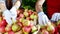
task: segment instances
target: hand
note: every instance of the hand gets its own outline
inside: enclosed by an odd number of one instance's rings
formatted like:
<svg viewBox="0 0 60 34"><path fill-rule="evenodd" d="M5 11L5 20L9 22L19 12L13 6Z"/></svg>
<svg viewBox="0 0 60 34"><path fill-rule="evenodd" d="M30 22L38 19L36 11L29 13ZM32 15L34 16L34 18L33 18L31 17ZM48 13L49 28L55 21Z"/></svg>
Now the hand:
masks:
<svg viewBox="0 0 60 34"><path fill-rule="evenodd" d="M36 6L35 7L37 12L42 11L43 11L42 6L45 1L46 0L39 0L36 2Z"/></svg>
<svg viewBox="0 0 60 34"><path fill-rule="evenodd" d="M21 4L22 3L18 0L15 4L15 6L20 6Z"/></svg>
<svg viewBox="0 0 60 34"><path fill-rule="evenodd" d="M52 16L51 20L54 21L58 21L60 18L60 13L54 13Z"/></svg>
<svg viewBox="0 0 60 34"><path fill-rule="evenodd" d="M4 3L2 2L0 2L0 12L4 12L2 11L6 10L6 7Z"/></svg>

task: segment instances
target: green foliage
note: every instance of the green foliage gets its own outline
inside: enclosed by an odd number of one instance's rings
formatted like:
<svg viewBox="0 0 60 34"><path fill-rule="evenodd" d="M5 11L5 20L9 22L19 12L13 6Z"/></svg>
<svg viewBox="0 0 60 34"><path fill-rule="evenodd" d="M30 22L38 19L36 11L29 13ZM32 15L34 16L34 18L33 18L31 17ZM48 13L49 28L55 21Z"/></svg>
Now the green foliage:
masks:
<svg viewBox="0 0 60 34"><path fill-rule="evenodd" d="M25 9L26 8L30 9L35 10L35 4L37 0L22 0L22 5Z"/></svg>

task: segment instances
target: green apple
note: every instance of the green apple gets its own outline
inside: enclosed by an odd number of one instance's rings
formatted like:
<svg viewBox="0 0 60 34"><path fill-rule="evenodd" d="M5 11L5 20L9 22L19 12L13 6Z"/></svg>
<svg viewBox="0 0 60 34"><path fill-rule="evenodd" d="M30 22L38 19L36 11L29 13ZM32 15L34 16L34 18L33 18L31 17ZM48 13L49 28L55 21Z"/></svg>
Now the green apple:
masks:
<svg viewBox="0 0 60 34"><path fill-rule="evenodd" d="M24 32L24 34L28 34L30 33Z"/></svg>
<svg viewBox="0 0 60 34"><path fill-rule="evenodd" d="M32 28L32 32L35 32L37 29L34 25Z"/></svg>
<svg viewBox="0 0 60 34"><path fill-rule="evenodd" d="M21 28L19 25L15 24L13 25L12 26L12 31L14 31L15 32L20 30Z"/></svg>
<svg viewBox="0 0 60 34"><path fill-rule="evenodd" d="M0 17L0 21L2 21L2 17Z"/></svg>
<svg viewBox="0 0 60 34"><path fill-rule="evenodd" d="M48 31L55 31L54 26L53 25L49 25L47 28Z"/></svg>
<svg viewBox="0 0 60 34"><path fill-rule="evenodd" d="M22 22L26 19L23 18L20 18L19 21Z"/></svg>
<svg viewBox="0 0 60 34"><path fill-rule="evenodd" d="M60 20L58 20L57 23L58 26L60 24Z"/></svg>
<svg viewBox="0 0 60 34"><path fill-rule="evenodd" d="M25 26L29 26L30 25L30 21L28 20L24 20L23 25Z"/></svg>
<svg viewBox="0 0 60 34"><path fill-rule="evenodd" d="M34 15L34 19L37 19L37 15Z"/></svg>
<svg viewBox="0 0 60 34"><path fill-rule="evenodd" d="M23 10L26 12L29 10L27 9Z"/></svg>
<svg viewBox="0 0 60 34"><path fill-rule="evenodd" d="M28 12L25 11L24 14L25 17L28 17Z"/></svg>
<svg viewBox="0 0 60 34"><path fill-rule="evenodd" d="M33 19L34 19L34 14L30 15L30 18Z"/></svg>

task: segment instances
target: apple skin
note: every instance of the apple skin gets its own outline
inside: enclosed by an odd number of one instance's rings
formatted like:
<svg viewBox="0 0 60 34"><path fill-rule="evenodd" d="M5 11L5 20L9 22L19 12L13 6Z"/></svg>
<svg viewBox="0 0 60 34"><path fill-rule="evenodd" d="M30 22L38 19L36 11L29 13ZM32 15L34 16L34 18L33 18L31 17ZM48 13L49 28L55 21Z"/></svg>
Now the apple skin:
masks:
<svg viewBox="0 0 60 34"><path fill-rule="evenodd" d="M1 22L3 18L0 16L0 20Z"/></svg>
<svg viewBox="0 0 60 34"><path fill-rule="evenodd" d="M14 34L23 34L22 30L19 31Z"/></svg>
<svg viewBox="0 0 60 34"><path fill-rule="evenodd" d="M24 14L19 14L19 17L22 18L24 17Z"/></svg>
<svg viewBox="0 0 60 34"><path fill-rule="evenodd" d="M33 12L34 11L30 10L28 12L29 15L33 14Z"/></svg>
<svg viewBox="0 0 60 34"><path fill-rule="evenodd" d="M25 17L28 17L29 13L28 15L28 12L25 11L24 14Z"/></svg>
<svg viewBox="0 0 60 34"><path fill-rule="evenodd" d="M32 32L35 32L37 29L35 26L32 26Z"/></svg>
<svg viewBox="0 0 60 34"><path fill-rule="evenodd" d="M24 33L29 33L31 31L31 27L24 27L22 28Z"/></svg>
<svg viewBox="0 0 60 34"><path fill-rule="evenodd" d="M12 31L9 31L8 34L16 34Z"/></svg>
<svg viewBox="0 0 60 34"><path fill-rule="evenodd" d="M33 20L29 17L27 17L26 20Z"/></svg>
<svg viewBox="0 0 60 34"><path fill-rule="evenodd" d="M33 19L34 19L34 14L30 15L30 18Z"/></svg>
<svg viewBox="0 0 60 34"><path fill-rule="evenodd" d="M0 28L0 32L3 33L5 32L5 26L1 26Z"/></svg>
<svg viewBox="0 0 60 34"><path fill-rule="evenodd" d="M43 29L42 34L49 34L49 32L45 30L44 31Z"/></svg>
<svg viewBox="0 0 60 34"><path fill-rule="evenodd" d="M20 22L16 23L21 27L23 27L23 24Z"/></svg>
<svg viewBox="0 0 60 34"><path fill-rule="evenodd" d="M52 25L51 25L47 27L47 31L51 31L49 32L53 33L55 32L55 27Z"/></svg>
<svg viewBox="0 0 60 34"><path fill-rule="evenodd" d="M12 31L14 31L15 32L20 30L21 28L19 25L15 24L13 25L12 26Z"/></svg>
<svg viewBox="0 0 60 34"><path fill-rule="evenodd" d="M8 32L3 33L6 34L8 34Z"/></svg>
<svg viewBox="0 0 60 34"><path fill-rule="evenodd" d="M24 26L29 26L30 25L30 21L28 20L24 20L23 25Z"/></svg>
<svg viewBox="0 0 60 34"><path fill-rule="evenodd" d="M6 26L7 24L6 20L5 19L0 22L0 26Z"/></svg>
<svg viewBox="0 0 60 34"><path fill-rule="evenodd" d="M8 25L5 27L5 31L8 32L12 30L11 28L12 27Z"/></svg>

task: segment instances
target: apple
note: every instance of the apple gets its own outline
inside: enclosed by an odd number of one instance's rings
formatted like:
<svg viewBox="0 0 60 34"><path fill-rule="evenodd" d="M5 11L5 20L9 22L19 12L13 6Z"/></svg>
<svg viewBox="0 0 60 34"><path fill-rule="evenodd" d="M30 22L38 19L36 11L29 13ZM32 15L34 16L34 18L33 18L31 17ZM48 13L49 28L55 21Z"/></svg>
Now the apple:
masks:
<svg viewBox="0 0 60 34"><path fill-rule="evenodd" d="M20 30L21 28L19 25L15 24L13 25L12 26L12 31L14 31L15 32Z"/></svg>
<svg viewBox="0 0 60 34"><path fill-rule="evenodd" d="M5 31L8 32L12 30L10 25L8 25L5 27Z"/></svg>
<svg viewBox="0 0 60 34"><path fill-rule="evenodd" d="M14 34L23 34L22 30L19 31Z"/></svg>
<svg viewBox="0 0 60 34"><path fill-rule="evenodd" d="M32 26L32 32L38 31L36 30L38 29L34 26Z"/></svg>
<svg viewBox="0 0 60 34"><path fill-rule="evenodd" d="M22 29L24 33L29 33L31 31L31 27L23 27Z"/></svg>
<svg viewBox="0 0 60 34"><path fill-rule="evenodd" d="M8 34L8 32L3 33L6 34Z"/></svg>
<svg viewBox="0 0 60 34"><path fill-rule="evenodd" d="M38 31L36 31L31 34L39 34Z"/></svg>
<svg viewBox="0 0 60 34"><path fill-rule="evenodd" d="M30 25L30 21L28 20L24 20L23 25L25 26L29 26Z"/></svg>
<svg viewBox="0 0 60 34"><path fill-rule="evenodd" d="M27 9L23 10L26 12L29 10Z"/></svg>
<svg viewBox="0 0 60 34"><path fill-rule="evenodd" d="M44 30L43 29L42 34L48 34L50 33L46 30Z"/></svg>
<svg viewBox="0 0 60 34"><path fill-rule="evenodd" d="M26 20L31 20L31 18L29 17L27 17Z"/></svg>
<svg viewBox="0 0 60 34"><path fill-rule="evenodd" d="M21 27L23 27L23 24L20 22L16 23Z"/></svg>
<svg viewBox="0 0 60 34"><path fill-rule="evenodd" d="M57 23L58 26L60 24L60 20L58 20Z"/></svg>
<svg viewBox="0 0 60 34"><path fill-rule="evenodd" d="M33 12L34 11L30 10L28 12L29 15L33 14Z"/></svg>
<svg viewBox="0 0 60 34"><path fill-rule="evenodd" d="M3 33L5 32L5 26L1 26L0 28L0 32Z"/></svg>
<svg viewBox="0 0 60 34"><path fill-rule="evenodd" d="M1 31L0 34L2 34Z"/></svg>
<svg viewBox="0 0 60 34"><path fill-rule="evenodd" d="M37 19L37 15L34 15L34 19Z"/></svg>
<svg viewBox="0 0 60 34"><path fill-rule="evenodd" d="M34 14L30 15L30 18L33 19L34 19Z"/></svg>
<svg viewBox="0 0 60 34"><path fill-rule="evenodd" d="M16 34L12 31L9 31L8 34Z"/></svg>
<svg viewBox="0 0 60 34"><path fill-rule="evenodd" d="M24 14L19 14L19 17L22 18L24 17Z"/></svg>
<svg viewBox="0 0 60 34"><path fill-rule="evenodd" d="M0 21L2 21L2 17L0 15Z"/></svg>
<svg viewBox="0 0 60 34"><path fill-rule="evenodd" d="M25 17L28 17L28 12L24 11L26 12L23 13Z"/></svg>
<svg viewBox="0 0 60 34"><path fill-rule="evenodd" d="M51 31L49 32L53 33L55 32L55 29L53 25L49 25L47 28L47 31Z"/></svg>
<svg viewBox="0 0 60 34"><path fill-rule="evenodd" d="M6 20L2 20L0 23L0 26L6 26L7 24Z"/></svg>
<svg viewBox="0 0 60 34"><path fill-rule="evenodd" d="M20 18L19 21L22 22L26 19L23 18Z"/></svg>

